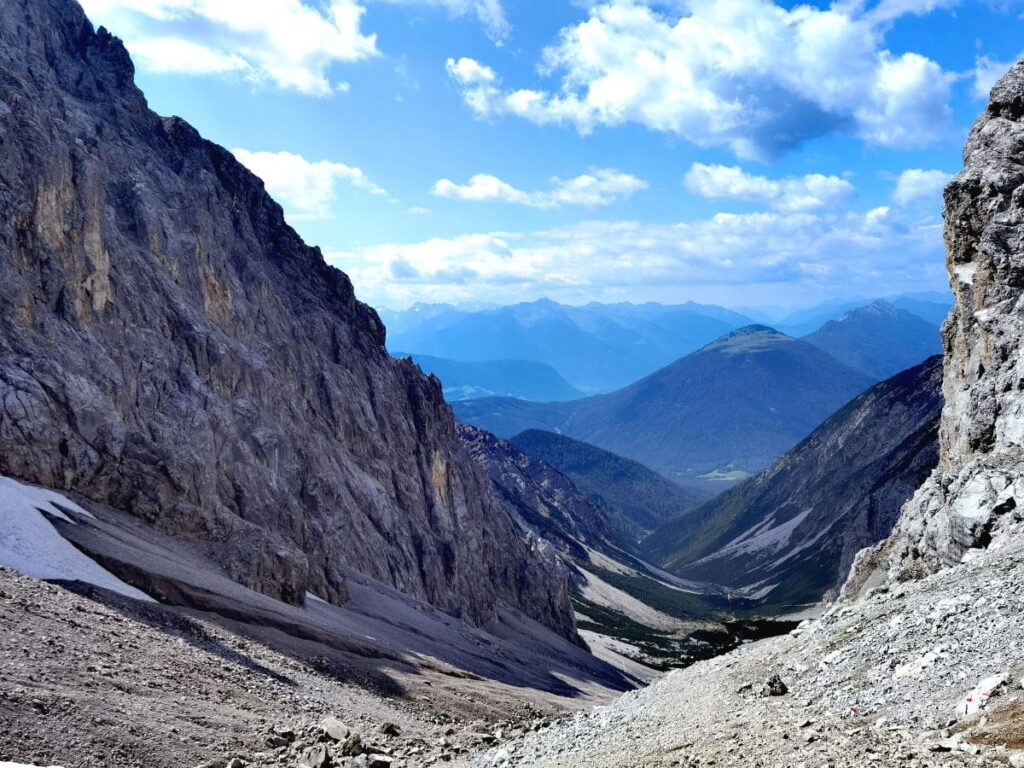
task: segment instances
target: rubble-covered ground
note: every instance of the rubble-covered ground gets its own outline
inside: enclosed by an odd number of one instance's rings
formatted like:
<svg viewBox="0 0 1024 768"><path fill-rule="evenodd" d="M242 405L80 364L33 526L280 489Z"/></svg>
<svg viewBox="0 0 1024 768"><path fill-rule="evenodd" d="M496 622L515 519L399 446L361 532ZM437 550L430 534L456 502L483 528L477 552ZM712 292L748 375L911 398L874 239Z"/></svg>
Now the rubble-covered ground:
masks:
<svg viewBox="0 0 1024 768"><path fill-rule="evenodd" d="M571 698L491 680L427 658L365 658L365 664L339 662L325 647L276 641L273 647L233 629L229 622L70 584L71 589L39 581L0 566L0 766L7 762L75 768L180 768L184 766L322 766L369 766L402 768L454 762L523 731L547 724L551 715L610 698L611 692L595 686ZM322 726L331 717L333 738Z"/></svg>
<svg viewBox="0 0 1024 768"><path fill-rule="evenodd" d="M1024 547L1023 543L999 550L973 553L969 562L919 581L871 591L855 606L842 602L792 635L751 644L728 655L675 672L644 690L628 693L610 705L574 715L541 732L510 740L474 760L477 766L570 766L585 768L620 766L838 766L1024 765ZM777 674L787 693L770 696L766 682Z"/></svg>
<svg viewBox="0 0 1024 768"><path fill-rule="evenodd" d="M749 644L730 654L671 673L653 685L611 701L611 693L594 689L567 697L489 680L423 659L417 664L379 659L370 664L339 667L325 657L277 650L222 620L92 590L89 597L0 568L0 621L5 637L0 653L0 762L78 766L273 766L411 768L436 764L492 766L804 766L810 768L852 766L1024 765L1024 543L978 554L967 563L916 582L871 591L856 605L840 603L792 635Z"/></svg>

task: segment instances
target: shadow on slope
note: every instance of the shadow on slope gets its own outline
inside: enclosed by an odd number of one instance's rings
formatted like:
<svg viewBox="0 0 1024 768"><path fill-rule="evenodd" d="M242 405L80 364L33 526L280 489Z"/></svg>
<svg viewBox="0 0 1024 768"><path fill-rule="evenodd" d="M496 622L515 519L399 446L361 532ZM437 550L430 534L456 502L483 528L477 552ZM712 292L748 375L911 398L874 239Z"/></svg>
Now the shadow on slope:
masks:
<svg viewBox="0 0 1024 768"><path fill-rule="evenodd" d="M462 679L488 680L515 687L526 687L568 698L581 696L584 689L597 686L623 692L638 683L513 608L504 607L487 631L477 629L353 570L343 569L351 599L339 607L307 594L305 607L289 605L248 589L227 578L217 565L198 552L114 510L88 505L97 518L53 522L63 536L113 574L161 602L141 612L135 601L115 600L114 604L140 618L158 623L192 615L201 616L305 662L333 676L392 697L407 693L397 677L417 676L427 670Z"/></svg>

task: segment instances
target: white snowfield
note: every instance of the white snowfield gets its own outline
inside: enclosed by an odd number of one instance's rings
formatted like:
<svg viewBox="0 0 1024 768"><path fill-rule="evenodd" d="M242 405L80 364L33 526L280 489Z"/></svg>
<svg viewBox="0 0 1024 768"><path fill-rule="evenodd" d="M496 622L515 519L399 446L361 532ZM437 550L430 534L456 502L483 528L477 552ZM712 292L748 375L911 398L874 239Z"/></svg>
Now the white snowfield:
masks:
<svg viewBox="0 0 1024 768"><path fill-rule="evenodd" d="M61 508L85 517L93 517L88 512L65 497L55 492L23 484L9 478L0 476L0 563L31 577L48 580L78 580L136 599L153 602L147 595L119 579L66 541L41 511L70 523L75 523ZM17 764L0 762L0 768L8 768Z"/></svg>

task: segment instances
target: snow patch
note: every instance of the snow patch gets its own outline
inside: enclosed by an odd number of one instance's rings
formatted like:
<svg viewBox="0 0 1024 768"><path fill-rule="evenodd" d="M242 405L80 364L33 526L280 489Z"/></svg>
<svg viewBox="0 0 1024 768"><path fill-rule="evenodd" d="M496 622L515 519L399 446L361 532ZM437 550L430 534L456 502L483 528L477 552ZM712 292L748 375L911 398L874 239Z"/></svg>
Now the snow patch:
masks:
<svg viewBox="0 0 1024 768"><path fill-rule="evenodd" d="M153 602L147 595L122 581L81 552L64 539L43 513L73 524L75 523L63 510L88 518L94 517L70 500L55 492L23 484L6 477L0 477L0 563L31 577L46 580L77 580L110 590L135 599ZM0 768L10 764L0 763Z"/></svg>
<svg viewBox="0 0 1024 768"><path fill-rule="evenodd" d="M761 600L765 598L778 586L778 582L762 585L756 589L752 587L746 590L741 591L742 594L749 599L754 600Z"/></svg>
<svg viewBox="0 0 1024 768"><path fill-rule="evenodd" d="M953 272L955 276L961 283L969 285L973 283L974 278L977 271L978 265L973 263L960 265L953 267Z"/></svg>

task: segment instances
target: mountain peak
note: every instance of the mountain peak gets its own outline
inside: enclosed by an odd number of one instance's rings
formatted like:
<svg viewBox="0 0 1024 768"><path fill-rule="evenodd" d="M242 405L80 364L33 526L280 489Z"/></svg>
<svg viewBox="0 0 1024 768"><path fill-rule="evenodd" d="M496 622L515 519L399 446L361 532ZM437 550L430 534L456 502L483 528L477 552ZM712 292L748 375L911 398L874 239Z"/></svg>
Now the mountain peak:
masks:
<svg viewBox="0 0 1024 768"><path fill-rule="evenodd" d="M902 311L885 299L876 299L869 304L852 310L844 314L840 321L842 321L852 318L873 316L874 317L890 317L894 318L900 316Z"/></svg>
<svg viewBox="0 0 1024 768"><path fill-rule="evenodd" d="M760 324L752 324L740 328L721 337L705 347L703 351L713 351L734 354L760 352L775 348L781 344L794 341L793 338L771 327Z"/></svg>

